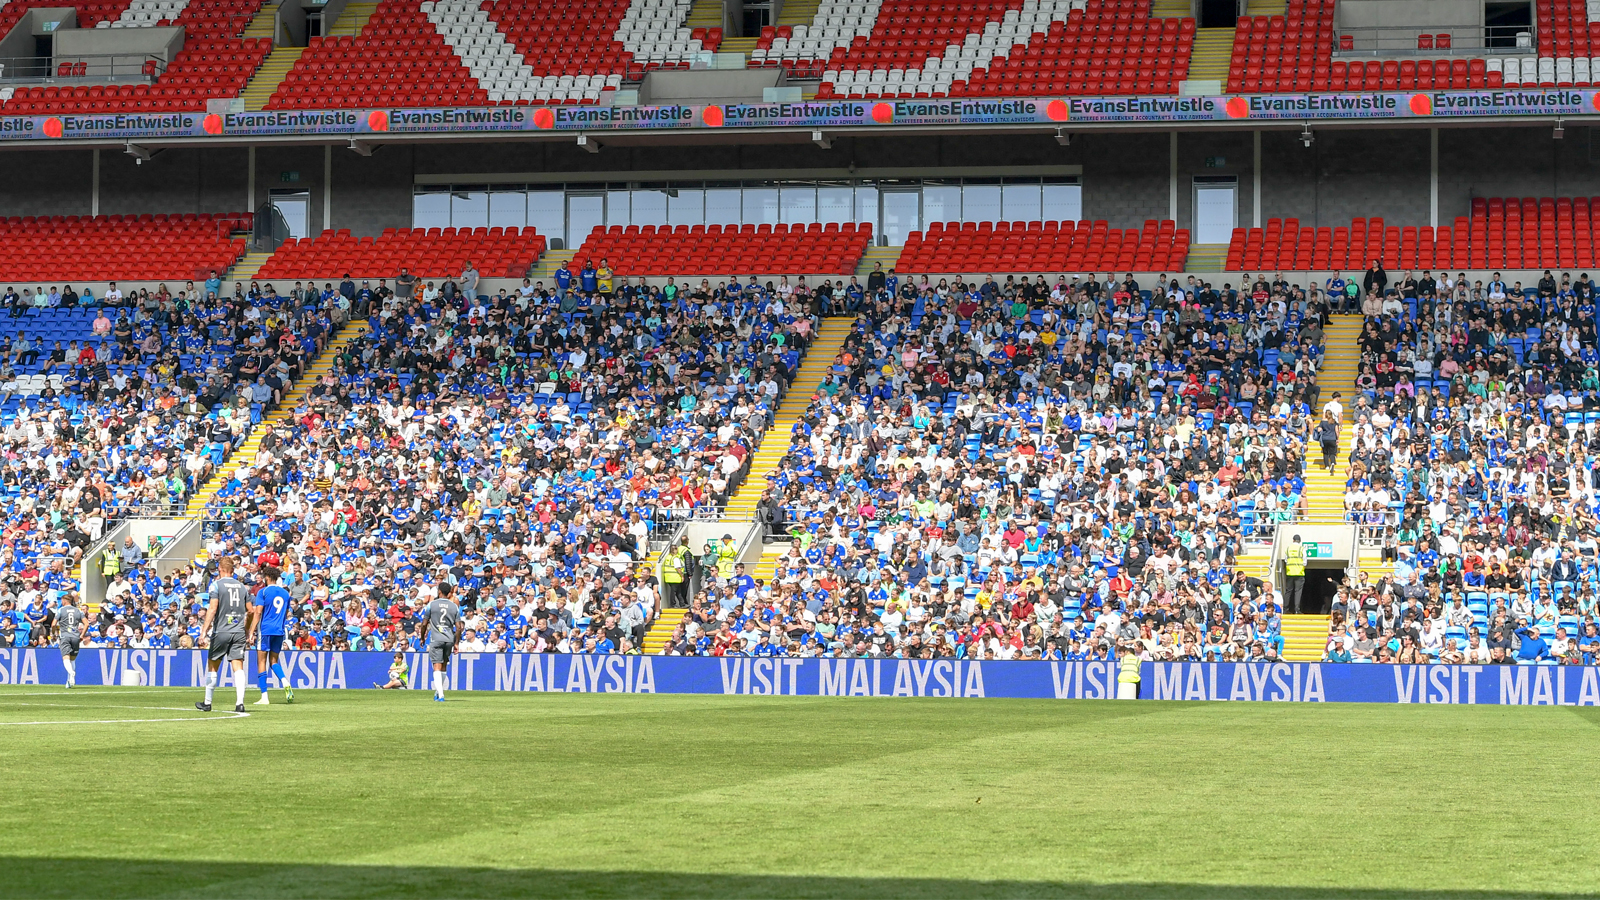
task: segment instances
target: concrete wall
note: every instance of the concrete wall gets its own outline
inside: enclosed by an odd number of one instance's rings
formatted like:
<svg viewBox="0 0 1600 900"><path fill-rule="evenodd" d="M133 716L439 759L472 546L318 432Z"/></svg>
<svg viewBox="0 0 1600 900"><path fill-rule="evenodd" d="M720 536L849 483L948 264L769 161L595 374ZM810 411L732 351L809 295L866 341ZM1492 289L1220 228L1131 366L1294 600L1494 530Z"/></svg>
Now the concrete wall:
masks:
<svg viewBox="0 0 1600 900"><path fill-rule="evenodd" d="M1483 0L1341 0L1336 8L1336 27L1341 28L1424 26L1428 33L1456 28L1478 28L1484 24Z"/></svg>

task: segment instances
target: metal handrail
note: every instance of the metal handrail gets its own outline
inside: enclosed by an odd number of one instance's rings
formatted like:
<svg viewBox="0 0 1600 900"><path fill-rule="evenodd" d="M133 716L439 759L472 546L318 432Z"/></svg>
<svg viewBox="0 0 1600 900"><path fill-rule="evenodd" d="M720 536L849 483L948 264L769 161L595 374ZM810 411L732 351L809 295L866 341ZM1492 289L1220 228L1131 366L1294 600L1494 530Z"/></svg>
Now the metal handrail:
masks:
<svg viewBox="0 0 1600 900"><path fill-rule="evenodd" d="M1494 54L1530 54L1537 50L1537 33L1534 26L1485 26L1462 28L1419 24L1398 26L1359 26L1338 28L1334 54L1335 59L1391 55L1396 56L1480 56L1487 52ZM1441 35L1447 39L1450 46L1441 48L1438 44ZM1343 50L1344 38L1350 38L1353 47ZM1422 47L1418 42L1424 36L1432 46Z"/></svg>
<svg viewBox="0 0 1600 900"><path fill-rule="evenodd" d="M71 85L113 82L142 83L153 82L165 72L168 63L159 57L134 53L115 54L59 55L55 57L0 57L0 84L52 84Z"/></svg>

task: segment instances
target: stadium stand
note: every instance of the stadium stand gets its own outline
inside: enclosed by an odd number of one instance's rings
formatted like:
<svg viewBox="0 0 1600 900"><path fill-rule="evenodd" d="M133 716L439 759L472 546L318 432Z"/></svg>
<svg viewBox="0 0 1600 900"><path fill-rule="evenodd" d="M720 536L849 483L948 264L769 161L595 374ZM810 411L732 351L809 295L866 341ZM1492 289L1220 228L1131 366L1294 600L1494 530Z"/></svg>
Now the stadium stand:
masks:
<svg viewBox="0 0 1600 900"><path fill-rule="evenodd" d="M175 293L140 291L112 307L110 298L42 296L30 307L12 290L3 298L9 315L0 315L0 441L10 462L0 477L0 501L7 515L0 555L19 614L46 607L63 592L81 590L78 574L83 552L129 515L163 515L179 508L243 440L321 348L337 320L321 297L279 297L269 294L205 299L191 282ZM183 592L144 564L145 551L131 543L116 547L100 569L109 582L107 603L94 633L109 646L127 646L134 633L109 634L117 615L139 618L126 601L145 596L148 622L183 620L171 601ZM22 646L30 642L26 622L5 623L23 631Z"/></svg>
<svg viewBox="0 0 1600 900"><path fill-rule="evenodd" d="M1149 0L1013 0L985 4L953 0L933 4L892 0L885 4L823 3L813 25L766 29L751 62L785 66L800 75L821 75L818 97L909 97L1085 94L1173 94L1187 74L1195 27L1193 18L1151 18Z"/></svg>
<svg viewBox="0 0 1600 900"><path fill-rule="evenodd" d="M1253 284L1241 294L1198 284L1079 284L1019 288L989 280L980 285L896 285L868 302L761 499L760 522L793 538L750 575L716 579L668 639L669 652L937 656L980 658L1103 658L1113 643L1144 639L1158 658L1276 659L1281 648L1281 616L1260 582L1234 566L1240 544L1295 513L1304 485L1300 474L1326 308L1283 285ZM1235 348L1223 369L1207 333Z"/></svg>
<svg viewBox="0 0 1600 900"><path fill-rule="evenodd" d="M1596 501L1600 491L1592 461L1600 446L1600 381L1595 377L1594 284L1548 275L1521 292L1499 281L1404 283L1368 293L1355 412L1358 430L1344 462L1349 520L1382 532L1396 555L1392 576L1345 585L1336 599L1326 658L1337 661L1594 664L1596 650Z"/></svg>
<svg viewBox="0 0 1600 900"><path fill-rule="evenodd" d="M235 213L216 215L186 215L9 217L0 221L0 281L23 282L24 286L96 281L111 277L127 280L192 279L227 270L245 251L245 240L231 237L232 232L250 229L251 215Z"/></svg>
<svg viewBox="0 0 1600 900"><path fill-rule="evenodd" d="M1263 229L1234 229L1224 264L1229 272L1262 269L1301 271L1360 270L1378 258L1387 269L1426 270L1585 268L1596 264L1593 210L1600 207L1600 198L1528 198L1472 198L1470 217L1456 217L1453 226L1394 226L1377 217L1354 219L1348 228L1303 228L1297 219L1270 218Z"/></svg>
<svg viewBox="0 0 1600 900"><path fill-rule="evenodd" d="M1011 272L1106 271L1175 272L1182 269L1188 253L1189 230L1176 228L1172 220L1147 220L1143 229L1110 229L1104 220L1075 222L930 223L926 232L909 233L896 267L908 272Z"/></svg>
<svg viewBox="0 0 1600 900"><path fill-rule="evenodd" d="M0 106L0 112L23 115L204 111L208 99L237 97L272 49L271 39L242 39L243 30L261 7L262 0L135 0L131 3L78 7L78 27L117 28L174 25L185 28L185 45L165 67L153 58L145 62L142 73L148 82L109 84L85 60L57 59L56 81L82 80L86 83L17 88ZM0 11L0 26L8 31L28 8L50 6L38 0L7 3Z"/></svg>
<svg viewBox="0 0 1600 900"><path fill-rule="evenodd" d="M523 278L545 249L545 239L532 228L386 229L378 237L354 237L348 229L325 231L315 238L291 239L283 243L254 275L259 280L302 278L325 279L351 275L362 278L393 276L403 266L413 267L417 273L430 276L461 271L464 264L472 263L483 276Z"/></svg>
<svg viewBox="0 0 1600 900"><path fill-rule="evenodd" d="M465 0L384 0L359 34L314 39L265 106L270 109L508 104L596 104L604 92L617 90L626 78L637 82L649 68L687 68L692 55L718 47L722 30L683 28L690 5L686 0L630 2L615 0L525 2ZM546 52L549 22L562 21L567 50L557 55Z"/></svg>
<svg viewBox="0 0 1600 900"><path fill-rule="evenodd" d="M441 578L450 578L480 609L468 619L470 648L618 652L638 646L659 607L648 573L649 538L665 524L724 506L814 334L815 317L802 304L776 310L760 290L728 287L670 295L623 285L613 296L529 292L519 297L415 297L408 301L357 304L370 330L346 349L252 460L232 472L208 504L210 553L286 559L308 607L295 625L295 646L368 649L406 647L404 601L430 595ZM414 458L388 452L401 446L430 451Z"/></svg>
<svg viewBox="0 0 1600 900"><path fill-rule="evenodd" d="M872 230L867 222L800 226L777 225L709 226L615 226L593 229L575 255L578 260L596 262L609 259L613 266L630 274L661 275L672 273L764 272L789 271L813 274L852 274L871 240Z"/></svg>

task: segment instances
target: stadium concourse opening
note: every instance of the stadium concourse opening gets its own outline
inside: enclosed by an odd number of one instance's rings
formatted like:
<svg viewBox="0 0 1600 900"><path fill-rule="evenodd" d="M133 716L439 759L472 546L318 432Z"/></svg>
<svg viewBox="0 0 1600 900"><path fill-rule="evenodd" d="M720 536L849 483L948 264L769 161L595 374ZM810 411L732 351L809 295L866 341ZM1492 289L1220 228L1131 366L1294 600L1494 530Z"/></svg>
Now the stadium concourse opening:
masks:
<svg viewBox="0 0 1600 900"><path fill-rule="evenodd" d="M1307 614L1325 615L1330 613L1340 584L1346 573L1346 567L1342 564L1336 567L1316 568L1308 566L1306 570L1301 612Z"/></svg>

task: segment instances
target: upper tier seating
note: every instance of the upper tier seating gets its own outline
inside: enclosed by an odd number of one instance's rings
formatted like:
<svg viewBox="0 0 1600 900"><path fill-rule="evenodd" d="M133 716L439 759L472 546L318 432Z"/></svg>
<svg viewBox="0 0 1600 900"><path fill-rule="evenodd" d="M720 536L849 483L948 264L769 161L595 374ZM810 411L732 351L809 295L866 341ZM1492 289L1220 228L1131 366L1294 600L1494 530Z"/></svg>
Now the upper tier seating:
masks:
<svg viewBox="0 0 1600 900"><path fill-rule="evenodd" d="M926 234L912 232L895 267L904 272L964 272L1181 271L1189 247L1189 232L1169 220L1147 220L1144 229L1110 229L1104 220L1095 222L931 223Z"/></svg>
<svg viewBox="0 0 1600 900"><path fill-rule="evenodd" d="M353 237L348 229L323 232L317 237L286 241L258 271L257 280L302 278L331 279L349 273L356 277L393 277L403 265L422 278L459 273L465 263L473 263L482 276L522 278L544 250L547 241L532 228L387 229L378 237Z"/></svg>
<svg viewBox="0 0 1600 900"><path fill-rule="evenodd" d="M497 0L384 0L359 35L314 40L267 104L268 109L380 106L432 106L506 104L597 104L603 91L617 90L625 79L640 80L648 68L687 67L692 54L718 46L722 30L684 28L690 0ZM549 23L562 22L562 53L547 52Z"/></svg>
<svg viewBox="0 0 1600 900"><path fill-rule="evenodd" d="M17 115L205 111L207 100L237 97L272 49L271 39L243 39L239 36L262 5L262 0L134 0L130 3L78 8L78 27L114 28L176 25L185 28L185 45L163 71L155 59L145 62L144 71L150 82L109 84L94 83L93 67L85 60L57 59L57 85L19 88L0 104L0 112ZM23 4L15 1L0 8L0 27L9 29L21 15ZM25 0L30 6L51 6L39 0ZM82 80L83 84L71 84L73 77Z"/></svg>
<svg viewBox="0 0 1600 900"><path fill-rule="evenodd" d="M1349 228L1303 228L1297 219L1269 219L1264 229L1235 229L1225 264L1226 271L1363 269L1376 257L1392 270L1590 267L1597 264L1593 214L1600 209L1600 198L1545 198L1473 198L1471 217L1457 217L1452 226L1386 226L1382 218L1355 219Z"/></svg>
<svg viewBox="0 0 1600 900"><path fill-rule="evenodd" d="M212 270L225 271L246 251L244 239L230 239L230 231L250 228L250 214L235 213L218 215L68 216L42 217L12 217L0 220L0 280L32 286L113 279L142 280L203 278Z"/></svg>
<svg viewBox="0 0 1600 900"><path fill-rule="evenodd" d="M575 256L576 263L606 259L617 271L632 275L793 272L807 274L846 274L853 272L871 240L871 224L847 224L708 226L615 226L593 229Z"/></svg>
<svg viewBox="0 0 1600 900"><path fill-rule="evenodd" d="M1187 74L1195 27L1193 18L1150 18L1148 0L1012 0L979 3L946 0L936 3L891 0L883 8L823 5L809 31L798 25L786 40L801 43L798 52L782 47L782 64L803 74L814 42L828 59L818 97L911 97L1067 94L1171 94ZM765 60L771 62L783 37L781 28ZM842 27L820 23L842 20ZM759 49L752 60L762 62Z"/></svg>
<svg viewBox="0 0 1600 900"><path fill-rule="evenodd" d="M359 35L314 38L265 105L265 109L334 108L377 106L470 106L487 104L489 97L415 0L383 0Z"/></svg>

